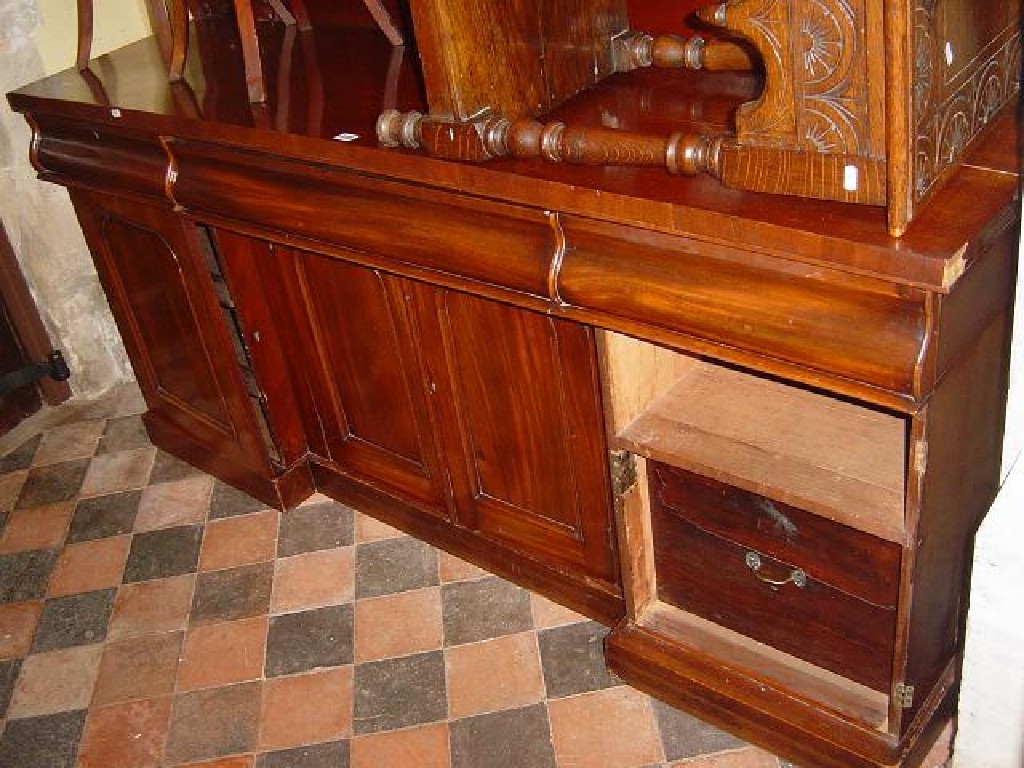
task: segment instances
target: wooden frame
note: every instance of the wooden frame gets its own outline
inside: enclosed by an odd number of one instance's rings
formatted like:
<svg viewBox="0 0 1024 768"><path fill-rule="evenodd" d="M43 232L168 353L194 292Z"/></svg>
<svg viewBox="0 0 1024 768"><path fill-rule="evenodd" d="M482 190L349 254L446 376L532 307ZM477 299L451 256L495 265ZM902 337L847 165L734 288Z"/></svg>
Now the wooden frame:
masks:
<svg viewBox="0 0 1024 768"><path fill-rule="evenodd" d="M46 359L54 348L34 302L5 229L0 221L0 294L9 314L11 322L30 360L39 361ZM56 405L70 398L72 394L68 381L56 381L51 378L43 378L38 383L46 402L51 405Z"/></svg>

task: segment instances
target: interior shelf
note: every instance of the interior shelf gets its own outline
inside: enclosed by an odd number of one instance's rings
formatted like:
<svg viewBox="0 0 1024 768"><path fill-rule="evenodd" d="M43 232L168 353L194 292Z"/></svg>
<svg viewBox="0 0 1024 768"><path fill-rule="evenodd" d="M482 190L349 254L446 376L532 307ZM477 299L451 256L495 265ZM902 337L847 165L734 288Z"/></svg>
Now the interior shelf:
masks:
<svg viewBox="0 0 1024 768"><path fill-rule="evenodd" d="M906 424L903 418L701 361L692 360L668 391L656 398L615 436L616 446L812 512L893 542L904 542L904 479L906 463Z"/></svg>
<svg viewBox="0 0 1024 768"><path fill-rule="evenodd" d="M662 638L673 638L669 641L699 658L713 658L718 666L770 686L778 686L789 695L820 705L843 717L878 731L886 731L888 724L889 696L782 652L692 614L660 602L654 602L639 619L636 625Z"/></svg>

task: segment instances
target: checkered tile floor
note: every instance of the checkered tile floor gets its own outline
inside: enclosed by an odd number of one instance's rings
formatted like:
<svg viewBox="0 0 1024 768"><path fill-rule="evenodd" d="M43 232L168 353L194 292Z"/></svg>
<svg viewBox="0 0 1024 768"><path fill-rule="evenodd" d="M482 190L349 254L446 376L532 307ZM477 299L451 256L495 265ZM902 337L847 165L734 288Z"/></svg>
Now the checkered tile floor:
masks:
<svg viewBox="0 0 1024 768"><path fill-rule="evenodd" d="M142 429L137 389L69 412L74 416L23 443L0 460L0 768L133 768L186 765L209 768L445 767L478 768L693 766L723 768L779 768L781 761L635 691L609 675L602 661L603 627L320 495L288 514L274 511L152 447Z"/></svg>

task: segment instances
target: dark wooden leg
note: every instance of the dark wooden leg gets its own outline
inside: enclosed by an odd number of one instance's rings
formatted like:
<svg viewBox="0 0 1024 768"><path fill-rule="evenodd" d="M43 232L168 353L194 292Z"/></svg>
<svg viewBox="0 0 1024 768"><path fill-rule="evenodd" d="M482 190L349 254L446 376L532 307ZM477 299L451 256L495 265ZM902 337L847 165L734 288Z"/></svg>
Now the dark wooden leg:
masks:
<svg viewBox="0 0 1024 768"><path fill-rule="evenodd" d="M171 28L171 54L168 68L170 81L175 82L182 80L186 54L188 30L188 10L185 0L171 0L169 4Z"/></svg>
<svg viewBox="0 0 1024 768"><path fill-rule="evenodd" d="M77 0L77 10L78 32L76 62L76 66L79 71L87 70L91 52L91 46L93 34L93 5L92 0Z"/></svg>
<svg viewBox="0 0 1024 768"><path fill-rule="evenodd" d="M147 7L151 24L158 41L161 53L166 67L170 68L171 64L173 44L172 34L167 6L164 0L148 0Z"/></svg>
<svg viewBox="0 0 1024 768"><path fill-rule="evenodd" d="M304 0L291 0L291 8L297 22L298 27L302 31L307 31L312 29L312 27Z"/></svg>
<svg viewBox="0 0 1024 768"><path fill-rule="evenodd" d="M399 46L404 45L402 33L394 23L388 11L379 0L364 0L364 4L380 28L393 46Z"/></svg>
<svg viewBox="0 0 1024 768"><path fill-rule="evenodd" d="M267 99L257 35L251 0L234 0L234 4L243 57L247 88L250 102L262 103Z"/></svg>

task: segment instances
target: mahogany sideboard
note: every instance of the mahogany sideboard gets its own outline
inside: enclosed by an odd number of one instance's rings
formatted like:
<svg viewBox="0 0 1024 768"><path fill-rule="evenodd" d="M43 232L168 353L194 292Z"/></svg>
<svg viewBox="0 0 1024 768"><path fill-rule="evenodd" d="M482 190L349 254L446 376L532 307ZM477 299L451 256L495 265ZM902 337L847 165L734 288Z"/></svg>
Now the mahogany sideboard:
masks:
<svg viewBox="0 0 1024 768"><path fill-rule="evenodd" d="M67 186L149 408L144 420L155 444L267 502L288 509L317 489L612 626L606 659L627 681L807 767L915 765L951 714L956 693L972 535L997 491L1019 226L1019 156L1014 114L997 117L901 239L890 238L882 208L729 190L707 178L669 179L658 169L543 165L505 158L476 167L377 146L373 125L382 108L423 108L414 62L372 28L273 29L266 37L268 102L252 106L228 29L201 23L182 82L168 83L156 42L148 39L9 95L33 127L31 158L42 179ZM754 75L641 71L611 77L555 111L585 125L719 125L758 88Z"/></svg>

